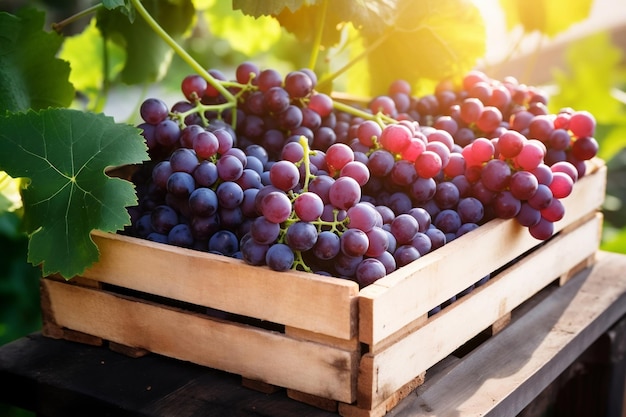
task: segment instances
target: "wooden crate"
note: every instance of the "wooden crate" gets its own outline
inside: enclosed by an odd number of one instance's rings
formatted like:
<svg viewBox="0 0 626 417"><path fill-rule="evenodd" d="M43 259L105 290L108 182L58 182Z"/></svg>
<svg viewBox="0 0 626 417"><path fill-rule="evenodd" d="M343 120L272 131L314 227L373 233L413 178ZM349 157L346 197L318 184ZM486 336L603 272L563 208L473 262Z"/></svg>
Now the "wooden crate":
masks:
<svg viewBox="0 0 626 417"><path fill-rule="evenodd" d="M513 220L495 220L402 268L360 291L353 281L298 272L276 273L264 267L252 267L239 260L118 235L93 232L93 238L101 252L99 262L71 282L47 276L40 282L45 335L91 343L108 342L112 348L134 354L153 352L241 375L246 384L270 390L272 386L287 388L289 396L349 416L382 416L423 381L427 370L483 331L505 325L513 309L556 280L561 283L574 272L592 262L599 244L602 219L597 212L603 200L606 182L606 167L598 160L575 186L572 195L565 199L566 217L555 225L558 233L547 242L539 242ZM428 312L487 275L497 271L490 281L429 318Z"/></svg>

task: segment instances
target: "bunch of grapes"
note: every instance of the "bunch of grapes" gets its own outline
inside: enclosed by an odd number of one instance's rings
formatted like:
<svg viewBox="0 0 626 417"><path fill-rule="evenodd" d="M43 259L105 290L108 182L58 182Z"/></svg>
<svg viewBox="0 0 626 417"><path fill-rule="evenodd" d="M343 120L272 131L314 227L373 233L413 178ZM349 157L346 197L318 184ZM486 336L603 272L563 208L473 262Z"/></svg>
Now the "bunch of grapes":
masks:
<svg viewBox="0 0 626 417"><path fill-rule="evenodd" d="M185 76L180 87L185 99L169 108L161 99L147 98L141 106L142 130L152 158L134 174L140 203L131 209L132 225L127 232L137 237L242 259L252 265L265 265L277 271L296 269L351 279L365 286L495 218L515 219L541 241L553 235L553 225L565 212L560 200L570 194L577 179L585 175L585 161L595 157L599 147L594 138L595 120L588 112L564 109L554 116L547 111L547 98L541 91L509 79L499 82L476 70L466 75L460 87L442 81L431 96L413 97L409 84L400 80L391 85L386 95L376 97L362 107L350 107L316 91L317 77L309 70L292 71L283 78L278 72L246 62L238 66L233 81L214 69L209 72L238 100L234 107L214 86L198 75Z"/></svg>

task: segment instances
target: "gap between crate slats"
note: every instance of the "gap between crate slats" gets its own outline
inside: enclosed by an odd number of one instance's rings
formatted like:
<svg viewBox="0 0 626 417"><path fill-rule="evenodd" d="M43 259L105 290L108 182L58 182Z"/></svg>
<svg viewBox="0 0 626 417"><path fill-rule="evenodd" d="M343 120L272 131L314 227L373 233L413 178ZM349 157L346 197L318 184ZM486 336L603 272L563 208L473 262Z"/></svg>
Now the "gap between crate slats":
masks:
<svg viewBox="0 0 626 417"><path fill-rule="evenodd" d="M359 340L370 345L374 345L426 314L430 309L450 298L476 282L484 276L501 267L526 251L538 245L539 242L530 235L527 229L521 226L513 219L505 220L495 219L473 231L470 237L457 239L381 279L375 283L361 290L359 300ZM555 232L596 210L603 203L606 184L606 165L594 166L594 171L581 179L575 184L572 194L563 200L565 207L565 217L555 224Z"/></svg>
<svg viewBox="0 0 626 417"><path fill-rule="evenodd" d="M318 343L293 339L284 334L205 317L197 314L113 294L106 291L82 287L48 279L42 279L42 288L49 303L48 319L58 326L94 335L106 340L134 347L142 348L152 352L241 375L246 378L262 381L283 387L296 389L324 397L350 403L354 401L358 360L357 352L352 352Z"/></svg>
<svg viewBox="0 0 626 417"><path fill-rule="evenodd" d="M580 261L594 255L599 245L599 233L602 217L598 214L585 223L564 234L558 235L539 250L534 252L500 273L498 277L458 301L431 318L426 325L389 345L383 350L376 353L366 353L361 360L358 385L358 409L372 409L417 375L423 372L448 355L468 340L509 312L543 288L578 265Z"/></svg>

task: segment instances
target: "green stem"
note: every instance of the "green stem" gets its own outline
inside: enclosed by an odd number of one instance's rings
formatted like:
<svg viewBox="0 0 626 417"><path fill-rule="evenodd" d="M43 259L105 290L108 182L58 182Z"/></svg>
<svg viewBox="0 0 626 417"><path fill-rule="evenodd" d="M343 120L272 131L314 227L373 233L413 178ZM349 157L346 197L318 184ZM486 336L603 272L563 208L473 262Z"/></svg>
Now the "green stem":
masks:
<svg viewBox="0 0 626 417"><path fill-rule="evenodd" d="M314 69L317 62L322 40L328 6L329 1L327 0L322 1L322 6L320 22L318 22L316 35L314 41L312 48L312 52L310 57L309 66L310 69Z"/></svg>
<svg viewBox="0 0 626 417"><path fill-rule="evenodd" d="M81 11L57 23L53 23L51 26L53 30L59 33L68 25L90 14L94 13L104 5L100 3L95 5Z"/></svg>
<svg viewBox="0 0 626 417"><path fill-rule="evenodd" d="M354 116L363 118L366 120L373 120L377 122L382 126L386 123L396 123L396 120L388 116L379 113L377 114L373 114L349 105L342 103L338 101L334 100L333 103L333 107L337 110L350 114Z"/></svg>
<svg viewBox="0 0 626 417"><path fill-rule="evenodd" d="M156 21L143 6L140 0L130 0L133 5L139 14L143 17L146 22L153 30L160 37L175 51L177 55L191 67L195 71L209 82L219 93L223 95L232 106L236 106L236 98L223 86L221 82L217 80L210 74L169 35Z"/></svg>

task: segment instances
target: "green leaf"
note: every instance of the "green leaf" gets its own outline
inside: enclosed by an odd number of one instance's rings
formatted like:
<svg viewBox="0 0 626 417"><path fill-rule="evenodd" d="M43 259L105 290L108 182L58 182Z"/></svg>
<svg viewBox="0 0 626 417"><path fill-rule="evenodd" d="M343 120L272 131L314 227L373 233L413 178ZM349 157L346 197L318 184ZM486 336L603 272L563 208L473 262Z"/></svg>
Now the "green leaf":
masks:
<svg viewBox="0 0 626 417"><path fill-rule="evenodd" d="M165 43L143 19L136 19L131 23L119 9L114 10L104 10L99 13L97 26L105 37L115 41L126 49L126 62L121 74L122 81L129 84L138 84L146 82L153 82L161 80L169 67L173 53L172 49ZM141 2L151 15L172 38L180 40L190 27L195 15L195 9L191 0L146 0Z"/></svg>
<svg viewBox="0 0 626 417"><path fill-rule="evenodd" d="M147 159L146 146L138 129L129 125L116 124L111 117L67 109L50 109L39 112L8 114L0 118L0 168L15 178L28 178L30 182L22 191L25 229L30 236L28 260L35 265L41 264L44 274L58 273L68 278L80 273L98 259L98 251L90 236L90 232L95 229L110 232L119 230L130 223L126 207L136 204L137 198L131 183L121 179L108 177L104 170L110 166L138 163Z"/></svg>
<svg viewBox="0 0 626 417"><path fill-rule="evenodd" d="M217 0L203 13L209 25L211 34L228 41L229 47L248 56L253 56L259 53L268 51L280 40L284 33L276 19L266 16L254 17L232 10L230 3Z"/></svg>
<svg viewBox="0 0 626 417"><path fill-rule="evenodd" d="M76 89L86 96L92 104L98 95L102 94L105 80L104 61L104 44L103 39L95 24L95 19L92 19L89 25L79 34L67 37L60 52L59 57L69 62L71 66L70 80ZM108 64L107 70L109 79L115 78L122 70L125 58L123 49L111 42L107 42Z"/></svg>
<svg viewBox="0 0 626 417"><path fill-rule="evenodd" d="M315 3L318 0L266 0L262 1L254 0L233 0L232 5L233 9L240 10L245 14L255 17L266 16L273 16L279 14L285 9L287 9L294 12L302 7L303 5Z"/></svg>
<svg viewBox="0 0 626 417"><path fill-rule="evenodd" d="M365 45L374 49L368 54L371 82L371 95L385 93L392 80L403 79L413 84L422 79L440 80L451 77L459 77L475 66L477 59L484 55L486 48L485 26L479 10L472 2L465 0L422 0L417 7L412 0L402 0L398 3L394 25L388 26L385 34L379 35L366 34Z"/></svg>
<svg viewBox="0 0 626 417"><path fill-rule="evenodd" d="M509 30L520 24L526 33L537 31L549 36L554 36L566 30L572 25L585 19L589 16L593 2L593 0L500 0L500 4L506 14L507 26Z"/></svg>
<svg viewBox="0 0 626 417"><path fill-rule="evenodd" d="M0 113L6 111L24 111L30 108L35 110L51 107L65 107L71 104L74 94L74 89L68 80L70 71L68 63L56 58L55 55L63 40L58 34L43 31L45 13L32 9L24 9L16 15L0 12Z"/></svg>

